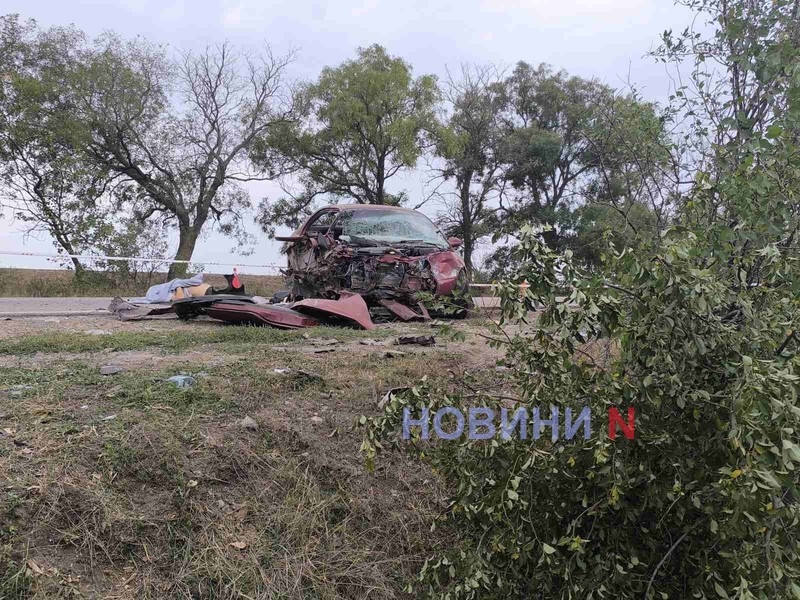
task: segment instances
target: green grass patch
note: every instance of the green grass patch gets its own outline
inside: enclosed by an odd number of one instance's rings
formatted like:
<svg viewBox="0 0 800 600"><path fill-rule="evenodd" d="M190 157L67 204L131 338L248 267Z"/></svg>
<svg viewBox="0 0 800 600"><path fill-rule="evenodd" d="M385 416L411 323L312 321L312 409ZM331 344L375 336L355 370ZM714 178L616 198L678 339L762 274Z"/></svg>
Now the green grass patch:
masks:
<svg viewBox="0 0 800 600"><path fill-rule="evenodd" d="M117 591L116 582L126 580L134 597L147 599L203 597L223 599L266 597L293 600L363 597L362 590L376 600L407 598L399 590L431 552L430 523L439 509L439 492L412 463L400 462L377 481L351 475L363 463L358 453L360 433L350 429L355 416L371 409L386 388L413 383L423 374L445 378L457 367L459 355L438 348L387 358L382 350L354 353L352 347L321 355L307 353L304 335L342 340L397 336L396 328L367 332L329 328L290 332L244 328L220 328L238 334L214 347L215 358L226 348L237 349L235 357L209 364L170 358L156 368L147 360L113 376L101 376L95 358L0 369L0 414L6 415L14 437L0 437L0 462L12 474L14 487L0 499L0 598L109 596ZM59 567L59 577L25 574L28 558L44 568ZM180 372L192 375L197 381L191 388L179 389L165 379ZM183 338L170 339L168 348L197 348L198 336L192 336L193 346ZM255 432L236 425L245 414L259 422ZM90 575L101 568L109 579L95 584ZM325 417L324 425L309 421L315 410ZM90 337L92 343L107 343L114 336ZM137 334L141 340L177 335ZM278 351L269 344L298 342ZM199 330L200 341L207 341L210 331Z"/></svg>
<svg viewBox="0 0 800 600"><path fill-rule="evenodd" d="M120 409L146 409L156 406L166 406L178 412L220 413L231 409L233 405L225 391L227 379L221 371L217 374L209 373L201 366L183 365L179 368L166 369L153 372L139 371L123 372L110 377L100 375L98 368L79 362L71 362L59 368L24 369L18 368L0 368L0 389L2 394L21 393L22 398L35 397L41 399L53 398L57 402L70 397L78 399L101 397L111 405ZM179 373L189 374L195 377L195 384L181 389L167 379Z"/></svg>
<svg viewBox="0 0 800 600"><path fill-rule="evenodd" d="M233 348L247 345L300 343L304 341L304 335L310 338L326 339L335 338L343 341L368 338L385 338L397 333L386 329L368 331L339 327L324 326L292 331L264 327L242 326L222 326L216 327L199 327L191 330L154 332L118 332L107 335L62 332L38 334L0 340L0 355L22 355L38 353L70 353L110 351L130 351L148 348L160 348L168 352L182 352L199 344L224 344Z"/></svg>

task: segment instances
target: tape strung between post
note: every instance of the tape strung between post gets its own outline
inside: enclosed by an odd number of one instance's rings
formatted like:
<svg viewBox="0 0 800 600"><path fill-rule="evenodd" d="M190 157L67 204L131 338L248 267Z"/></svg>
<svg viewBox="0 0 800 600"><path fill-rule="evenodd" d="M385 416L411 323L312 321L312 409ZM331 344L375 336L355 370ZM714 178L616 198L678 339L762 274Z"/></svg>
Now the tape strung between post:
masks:
<svg viewBox="0 0 800 600"><path fill-rule="evenodd" d="M102 260L109 261L120 260L139 262L151 262L173 264L173 263L186 264L196 264L210 266L223 266L282 269L285 265L268 264L230 263L212 262L193 260L182 260L159 258L133 257L109 256L85 255L63 254L55 254L28 252L6 251L0 249L0 255L13 256L23 256L53 258L72 258L88 260ZM473 287L496 287L497 284L481 284L469 283ZM526 287L524 284L519 287Z"/></svg>
<svg viewBox="0 0 800 600"><path fill-rule="evenodd" d="M196 264L215 266L229 266L246 267L269 268L283 268L283 265L267 264L230 263L212 262L197 260L182 260L159 258L108 256L64 254L55 254L28 252L21 252L0 250L0 255L15 256L25 256L51 258L72 258L88 260L97 260L108 261L121 260L137 262L143 262Z"/></svg>

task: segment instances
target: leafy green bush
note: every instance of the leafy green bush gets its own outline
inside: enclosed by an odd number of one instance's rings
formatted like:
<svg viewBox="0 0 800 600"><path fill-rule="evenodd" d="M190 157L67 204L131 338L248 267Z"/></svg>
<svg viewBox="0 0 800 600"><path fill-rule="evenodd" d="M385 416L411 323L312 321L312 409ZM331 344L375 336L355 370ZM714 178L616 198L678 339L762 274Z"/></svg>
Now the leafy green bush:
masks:
<svg viewBox="0 0 800 600"><path fill-rule="evenodd" d="M729 286L714 269L702 266L726 257L721 246L714 247L681 227L668 231L658 252L647 259L629 251L616 257L614 282L574 270L528 231L521 246L522 269L503 291L504 315L524 327L528 312L541 302L546 307L533 325L504 342L523 406L542 410L591 407L593 436L553 444L521 439L430 443L415 441L455 490L450 514L465 536L465 545L451 555L432 559L423 570L417 590L452 598L630 598L723 597L762 598L799 597L800 557L797 535L800 455L797 358L786 339L798 320L797 285L791 263L781 251L761 252L764 287ZM463 395L446 394L423 387L393 399L380 418L370 421L364 448L372 457L384 439L396 441L404 406L437 408L467 402ZM636 407L636 439L611 441L602 430L609 407ZM600 340L613 343L615 355L605 368L585 349ZM571 283L569 297L557 297L556 288L562 278ZM499 399L488 394L474 405L499 407ZM516 284L524 279L533 283L521 302Z"/></svg>
<svg viewBox="0 0 800 600"><path fill-rule="evenodd" d="M432 389L426 384L392 398L378 418L367 419L363 449L370 464L385 446L402 446L421 453L448 482L453 496L445 517L457 527L463 543L426 563L412 589L418 597L457 599L668 599L675 598L800 599L800 376L799 369L800 287L798 246L800 175L800 61L790 3L717 2L710 0L690 4L717 13L719 29L697 58L700 64L709 56L740 77L746 74L747 88L704 100L717 112L691 132L710 141L693 186L679 202L675 224L657 237L630 248L610 248L592 273L575 266L570 253L555 255L532 228L524 231L513 261L517 268L501 289L504 331L494 342L505 348L517 400L512 404L549 413L552 406L564 412L590 406L593 435L558 441L505 439L403 442L399 433L405 407L437 409L442 406L502 406L510 394L472 389L468 380L457 390ZM636 409L636 438L611 440L605 431L609 408ZM664 51L686 55L699 40L692 35ZM531 286L521 294L519 284L525 281ZM701 101L686 107L700 111Z"/></svg>

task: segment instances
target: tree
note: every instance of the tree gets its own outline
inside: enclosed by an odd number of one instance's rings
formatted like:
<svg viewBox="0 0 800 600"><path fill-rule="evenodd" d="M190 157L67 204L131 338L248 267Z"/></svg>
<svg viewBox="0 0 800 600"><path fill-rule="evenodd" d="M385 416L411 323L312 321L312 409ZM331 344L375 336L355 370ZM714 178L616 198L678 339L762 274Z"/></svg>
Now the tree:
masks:
<svg viewBox="0 0 800 600"><path fill-rule="evenodd" d="M87 150L96 163L127 182L126 197L141 220L157 218L177 228L179 236L176 260L190 260L198 238L209 220L224 233L243 240L243 214L250 206L249 196L239 183L261 177L250 170L246 152L255 139L291 119L292 101L282 81L291 56L277 57L268 49L255 57L235 49L229 44L208 48L200 54L184 53L177 62L170 60L163 50L140 40L125 42L113 36L101 41L87 57L75 90L79 111L93 134ZM186 272L186 264L172 264L169 278Z"/></svg>
<svg viewBox="0 0 800 600"><path fill-rule="evenodd" d="M405 198L403 194L391 194L386 183L404 169L414 167L423 148L423 133L434 125L434 106L438 95L435 78L431 76L412 77L411 67L400 58L391 57L382 46L374 45L358 50L357 57L338 66L325 68L316 82L305 86L303 93L303 118L261 136L253 154L255 161L265 167L271 175L289 174L297 178L302 192L292 193L289 184L284 185L287 197L262 203L260 220L265 231L273 233L275 224L297 225L301 216L308 213L317 198L324 196L367 204L401 204Z"/></svg>
<svg viewBox="0 0 800 600"><path fill-rule="evenodd" d="M510 184L508 193L501 198L501 208L513 230L530 221L554 226L547 233L552 244L557 244L559 220L569 213L569 202L576 199L580 178L593 168L583 131L593 123L592 107L598 95L610 93L608 88L594 81L569 76L563 71L554 73L548 65L533 66L521 61L504 83L507 95L502 117L506 130L502 152L506 170L505 176Z"/></svg>
<svg viewBox="0 0 800 600"><path fill-rule="evenodd" d="M460 79L449 77L444 86L443 95L453 110L446 124L436 129L436 156L444 162L436 171L436 176L446 182L453 181L452 191L439 194L447 209L438 219L448 234L461 238L465 265L469 273L473 272L473 255L477 242L491 232L486 223L496 209L494 205L501 192L504 183L498 149L502 140L502 131L499 120L504 94L500 76L494 67L473 67L463 66Z"/></svg>
<svg viewBox="0 0 800 600"><path fill-rule="evenodd" d="M633 201L620 204L610 204L599 202L591 202L577 208L574 212L574 226L567 242L568 248L579 263L591 268L598 268L610 243L616 247L636 247L645 243L657 244L659 233L663 228L659 227L657 216L648 205L642 202Z"/></svg>
<svg viewBox="0 0 800 600"><path fill-rule="evenodd" d="M9 209L14 218L26 224L28 232L43 231L52 237L59 251L73 256L85 253L114 234L110 210L107 172L88 163L82 147L87 132L75 117L75 107L69 94L69 80L76 67L85 38L81 32L71 27L39 30L34 21L22 22L15 16L4 16L0 21L0 47L2 51L0 94L0 206ZM82 262L74 256L69 259L77 275L85 269Z"/></svg>
<svg viewBox="0 0 800 600"><path fill-rule="evenodd" d="M588 202L603 202L614 207L644 201L661 215L665 201L663 188L668 170L670 158L662 120L653 105L641 101L635 93L624 95L601 83L553 71L547 64L535 67L520 61L506 82L507 95L502 117L506 130L501 151L505 165L505 177L509 184L501 198L501 213L506 223L506 232L512 233L526 223L533 222L549 226L544 235L551 246L564 248L575 224L574 209Z"/></svg>
<svg viewBox="0 0 800 600"><path fill-rule="evenodd" d="M572 211L568 223L561 223L563 246L572 250L575 257L587 265L597 266L609 240L619 247L653 246L658 243L659 233L665 229L673 215L673 203L680 193L679 171L674 147L665 130L664 119L657 107L640 99L634 91L624 95L615 93L601 96L592 106L596 121L584 131L590 162L595 165L580 191L582 203Z"/></svg>
<svg viewBox="0 0 800 600"><path fill-rule="evenodd" d="M660 236L655 247L610 247L594 273L579 267L569 252L556 254L532 228L524 232L516 256L518 268L501 290L504 321L515 325L504 344L519 407L576 413L587 404L592 414L594 436L546 443L519 439L417 444L453 489L448 515L463 534L461 545L427 561L415 586L416 597L484 598L733 598L766 600L800 598L800 455L798 395L800 391L800 273L796 240L800 219L797 199L800 192L800 95L797 2L756 3L749 0L706 0L689 4L708 20L699 33L687 31L694 45L665 47L667 59L690 55L698 81L710 72L706 60L724 66L706 115L685 114L698 150L696 185L683 191L677 221ZM371 460L387 440L395 442L403 406L463 406L476 390L435 390L425 383L413 392L396 396L380 418L369 422L363 448ZM635 408L635 440L613 439L594 428L613 408L624 409ZM499 411L507 397L484 392L481 399ZM721 132L707 124L733 111L734 121L718 121ZM705 104L694 95L690 113ZM541 306L534 324L527 316ZM519 282L531 284L520 297Z"/></svg>

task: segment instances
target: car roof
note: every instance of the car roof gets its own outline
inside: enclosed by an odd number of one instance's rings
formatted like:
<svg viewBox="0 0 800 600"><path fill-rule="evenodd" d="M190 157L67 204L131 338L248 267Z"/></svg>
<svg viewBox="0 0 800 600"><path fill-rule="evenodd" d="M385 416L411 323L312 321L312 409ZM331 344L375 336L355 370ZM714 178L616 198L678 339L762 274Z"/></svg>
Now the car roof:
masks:
<svg viewBox="0 0 800 600"><path fill-rule="evenodd" d="M391 205L369 204L351 203L346 204L342 204L328 205L321 208L320 211L331 210L336 210L340 212L359 210L381 210L395 212L415 213L420 214L419 211L413 209Z"/></svg>
<svg viewBox="0 0 800 600"><path fill-rule="evenodd" d="M352 212L356 210L381 210L400 213L421 215L430 220L426 215L416 210L397 206L353 203L342 204L326 205L317 210L305 220L303 224L299 227L289 236L276 236L275 239L281 241L293 241L303 235L310 222L316 217L322 213L329 212Z"/></svg>

